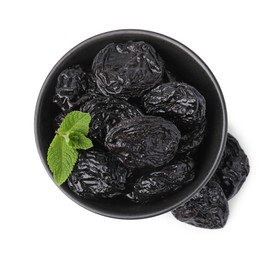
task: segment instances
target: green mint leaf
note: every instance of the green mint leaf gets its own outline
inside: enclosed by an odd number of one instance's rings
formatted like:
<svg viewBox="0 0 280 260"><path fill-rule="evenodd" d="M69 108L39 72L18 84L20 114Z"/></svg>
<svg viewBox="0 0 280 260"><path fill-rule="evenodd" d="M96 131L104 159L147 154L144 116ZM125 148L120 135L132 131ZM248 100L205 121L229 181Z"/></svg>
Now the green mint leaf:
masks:
<svg viewBox="0 0 280 260"><path fill-rule="evenodd" d="M68 113L61 124L58 130L57 129L58 134L62 135L66 135L71 132L79 132L85 135L87 135L89 131L89 126L91 119L91 117L89 113L86 113L78 111L73 111L69 113Z"/></svg>
<svg viewBox="0 0 280 260"><path fill-rule="evenodd" d="M71 132L68 136L69 142L68 140L68 145L72 147L73 148L77 149L81 149L86 150L92 147L93 147L92 141L83 134L82 134L78 132Z"/></svg>
<svg viewBox="0 0 280 260"><path fill-rule="evenodd" d="M67 179L72 171L75 164L78 158L78 154L77 150L69 146L66 142L66 141L64 137L59 135L56 135L50 145L47 156L47 161L51 171L52 171L55 182L59 185L63 184Z"/></svg>
<svg viewBox="0 0 280 260"><path fill-rule="evenodd" d="M91 114L78 111L73 111L68 113L61 124L57 131L55 136L49 147L47 157L47 161L50 169L53 175L55 182L59 185L63 184L67 179L71 173L76 162L78 158L78 153L77 149L82 149L87 150L93 146L92 141L86 137L89 131L89 126L91 119Z"/></svg>

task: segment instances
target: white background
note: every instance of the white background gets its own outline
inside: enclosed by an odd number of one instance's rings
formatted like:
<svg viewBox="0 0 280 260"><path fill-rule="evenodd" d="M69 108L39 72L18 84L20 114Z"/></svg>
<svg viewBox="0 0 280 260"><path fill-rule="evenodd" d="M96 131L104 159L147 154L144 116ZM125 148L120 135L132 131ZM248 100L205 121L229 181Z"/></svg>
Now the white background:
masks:
<svg viewBox="0 0 280 260"><path fill-rule="evenodd" d="M280 174L279 169L280 126L279 122L280 54L280 9L275 1L226 1L171 1L136 1L26 1L2 1L0 5L1 46L0 50L1 92L0 110L1 116L1 130L0 227L0 259L187 259L267 259L279 259L280 206L279 201ZM250 175L239 194L230 201L230 215L226 226L219 230L201 229L176 221L170 213L148 219L133 221L111 219L94 214L80 207L70 200L54 185L42 165L35 145L33 125L35 104L41 87L48 73L58 60L71 48L87 38L103 32L123 28L146 29L167 35L185 44L199 55L211 69L219 82L227 104L229 124L229 131L237 138L249 157L251 166Z"/></svg>

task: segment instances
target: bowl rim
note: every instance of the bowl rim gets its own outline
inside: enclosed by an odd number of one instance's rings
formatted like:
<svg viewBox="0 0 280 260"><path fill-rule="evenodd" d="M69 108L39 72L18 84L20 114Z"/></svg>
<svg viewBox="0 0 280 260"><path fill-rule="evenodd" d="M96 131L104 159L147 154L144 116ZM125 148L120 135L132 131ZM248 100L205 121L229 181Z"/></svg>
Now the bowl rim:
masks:
<svg viewBox="0 0 280 260"><path fill-rule="evenodd" d="M199 65L204 70L214 86L221 106L222 116L222 131L221 142L214 162L207 176L193 192L187 197L190 198L206 185L215 172L222 157L226 142L227 137L228 121L226 105L222 91L216 78L210 69L204 61L192 50L180 42L170 37L160 33L152 31L140 29L119 29L101 33L88 38L85 40L77 44L62 56L53 67L48 74L39 92L36 103L34 118L34 131L36 146L41 160L49 176L59 189L70 199L82 207L90 211L103 216L120 219L141 219L153 217L166 213L177 207L185 202L187 198L179 201L170 206L152 213L145 213L141 214L137 212L137 215L123 215L115 213L115 214L104 212L85 205L66 192L62 187L57 185L54 181L41 149L38 133L38 117L41 105L40 102L45 93L47 84L52 75L62 63L78 49L87 45L91 44L91 42L107 36L113 37L114 36L119 36L125 34L132 34L139 35L143 34L156 38L169 42L179 48L183 51L188 53Z"/></svg>

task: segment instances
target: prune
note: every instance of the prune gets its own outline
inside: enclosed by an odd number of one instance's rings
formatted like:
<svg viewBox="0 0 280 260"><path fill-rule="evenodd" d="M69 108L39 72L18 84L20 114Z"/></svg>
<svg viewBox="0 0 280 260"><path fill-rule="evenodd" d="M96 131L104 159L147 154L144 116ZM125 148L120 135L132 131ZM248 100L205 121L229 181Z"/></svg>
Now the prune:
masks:
<svg viewBox="0 0 280 260"><path fill-rule="evenodd" d="M162 82L164 71L164 67L163 62L152 46L142 41L137 42L129 41L125 43L113 43L109 44L98 53L94 59L92 66L92 70L96 78L97 86L104 95L113 95L117 97L125 98L138 97L142 96L144 92L154 87L158 84Z"/></svg>
<svg viewBox="0 0 280 260"><path fill-rule="evenodd" d="M228 202L222 189L218 183L212 180L211 180L196 194L188 201L182 205L178 207L172 211L173 215L179 220L188 224L203 228L215 229L224 227L227 221L229 214Z"/></svg>
<svg viewBox="0 0 280 260"><path fill-rule="evenodd" d="M54 130L56 131L59 127L66 116L67 114L67 112L63 112L59 113L55 118L54 121Z"/></svg>
<svg viewBox="0 0 280 260"><path fill-rule="evenodd" d="M201 123L205 121L206 102L203 96L193 87L185 83L171 82L169 83L165 83L156 87L143 96L143 103L147 114L150 114L160 116L175 123L179 129L189 129L192 125L196 125Z"/></svg>
<svg viewBox="0 0 280 260"><path fill-rule="evenodd" d="M222 159L215 174L213 178L217 180L221 186L228 200L235 196L242 186L246 179L249 173L250 168L249 163L248 157L240 146L239 142L230 134L228 134L227 139L226 146L223 155Z"/></svg>
<svg viewBox="0 0 280 260"><path fill-rule="evenodd" d="M92 199L97 198L111 198L118 195L121 195L124 191L126 187L126 178L130 175L130 171L123 166L111 156L101 151L96 151L95 148L85 151L80 151L79 154L78 160L70 176L67 181L69 187L74 193L83 198L88 198Z"/></svg>
<svg viewBox="0 0 280 260"><path fill-rule="evenodd" d="M99 98L94 98L82 105L80 109L83 112L89 112L92 118L90 127L89 136L96 139L102 144L103 144L106 136L110 129L115 125L123 120L132 118L138 116L143 116L140 110L126 102L126 101L110 97L97 97Z"/></svg>
<svg viewBox="0 0 280 260"><path fill-rule="evenodd" d="M90 98L95 91L96 85L92 74L85 72L78 64L76 66L66 69L59 74L55 90L55 94L53 98L53 102L60 106L63 111L68 111L77 107Z"/></svg>
<svg viewBox="0 0 280 260"><path fill-rule="evenodd" d="M193 153L197 150L196 149L201 143L202 142L206 132L206 120L200 123L201 124L193 125L190 129L183 131L181 131L182 134L181 139L179 144L178 153L189 153L189 152Z"/></svg>
<svg viewBox="0 0 280 260"><path fill-rule="evenodd" d="M175 191L181 187L185 184L190 182L194 179L195 175L194 166L194 161L188 157L183 158L185 159L174 160L169 164L158 170L147 174L142 175L135 183L133 187L133 191L126 196L133 201L139 203L145 203L164 197L170 193Z"/></svg>
<svg viewBox="0 0 280 260"><path fill-rule="evenodd" d="M105 144L110 151L126 166L130 168L157 167L164 165L173 159L177 150L179 142L181 136L179 131L174 124L160 117L150 116L142 116L122 121L111 129L108 133L105 140Z"/></svg>
<svg viewBox="0 0 280 260"><path fill-rule="evenodd" d="M205 133L206 117L206 102L203 96L193 87L185 83L172 82L168 83L165 83L156 87L143 96L143 105L147 114L150 114L160 116L175 123L181 132L182 136L179 147L178 152L184 153L194 149L202 142Z"/></svg>

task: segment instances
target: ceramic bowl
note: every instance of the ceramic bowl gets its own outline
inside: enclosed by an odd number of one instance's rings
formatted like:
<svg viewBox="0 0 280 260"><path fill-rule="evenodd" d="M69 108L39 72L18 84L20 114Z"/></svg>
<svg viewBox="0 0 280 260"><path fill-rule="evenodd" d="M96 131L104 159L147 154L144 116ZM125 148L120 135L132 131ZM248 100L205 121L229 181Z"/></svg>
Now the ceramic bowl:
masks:
<svg viewBox="0 0 280 260"><path fill-rule="evenodd" d="M50 143L54 136L53 125L53 121L55 117L60 111L59 107L52 102L57 78L60 72L69 67L78 64L82 64L86 66L90 66L96 54L109 43L113 43L124 42L129 40L138 41L144 41L152 45L160 55L168 66L169 70L183 81L195 87L205 97L207 105L206 111L207 125L207 134L199 150L196 173L196 177L192 183L160 200L151 203L146 205L138 205L124 199L88 200L80 198L73 193L68 187L66 183L58 187L62 192L79 205L91 211L105 216L124 219L137 219L155 216L169 211L181 204L192 196L208 182L217 167L222 155L225 146L227 130L227 117L225 101L218 83L213 74L204 62L191 50L181 43L171 38L161 34L153 32L140 30L118 30L101 34L90 38L77 45L62 57L55 65L47 77L42 87L38 97L35 113L35 137L39 154L48 174L52 179L52 175L47 164L47 151Z"/></svg>

